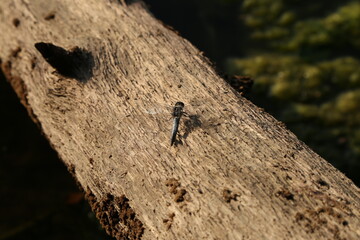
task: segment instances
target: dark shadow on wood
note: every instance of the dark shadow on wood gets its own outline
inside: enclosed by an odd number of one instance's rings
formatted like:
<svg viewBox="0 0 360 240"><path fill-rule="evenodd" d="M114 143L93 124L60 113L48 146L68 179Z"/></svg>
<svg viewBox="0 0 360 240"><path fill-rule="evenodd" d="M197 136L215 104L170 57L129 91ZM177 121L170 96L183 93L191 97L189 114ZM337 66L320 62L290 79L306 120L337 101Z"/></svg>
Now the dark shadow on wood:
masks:
<svg viewBox="0 0 360 240"><path fill-rule="evenodd" d="M202 123L200 120L200 119L199 115L189 115L188 119L184 122L185 126L185 134L184 132L183 138L186 139L190 133L196 129L197 128L201 127Z"/></svg>
<svg viewBox="0 0 360 240"><path fill-rule="evenodd" d="M92 54L86 50L78 47L75 47L69 51L63 48L54 45L51 43L40 42L35 44L35 48L40 52L43 57L52 67L56 69L58 73L65 77L72 78L77 80L81 82L87 82L93 75L92 71L94 66L94 59Z"/></svg>

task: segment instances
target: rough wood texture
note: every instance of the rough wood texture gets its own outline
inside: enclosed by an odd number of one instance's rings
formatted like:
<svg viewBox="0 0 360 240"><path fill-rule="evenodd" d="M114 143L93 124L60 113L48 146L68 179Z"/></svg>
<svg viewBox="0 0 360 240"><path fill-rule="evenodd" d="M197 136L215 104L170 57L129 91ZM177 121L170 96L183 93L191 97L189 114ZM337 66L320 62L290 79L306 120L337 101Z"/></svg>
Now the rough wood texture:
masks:
<svg viewBox="0 0 360 240"><path fill-rule="evenodd" d="M32 117L39 125L47 138L84 190L94 210L109 234L121 239L352 239L360 239L359 189L346 177L301 142L279 122L243 98L232 92L230 88L216 73L201 53L188 42L161 24L139 2L126 6L117 1L101 0L1 0L0 5L0 53L3 71ZM170 114L164 118L152 112L154 104L169 105L182 100L190 117L181 120L180 137L175 147L170 147ZM41 42L54 44L68 51L64 51ZM43 54L47 62L35 47L35 42ZM57 68L57 72L47 61ZM68 67L75 63L76 68Z"/></svg>

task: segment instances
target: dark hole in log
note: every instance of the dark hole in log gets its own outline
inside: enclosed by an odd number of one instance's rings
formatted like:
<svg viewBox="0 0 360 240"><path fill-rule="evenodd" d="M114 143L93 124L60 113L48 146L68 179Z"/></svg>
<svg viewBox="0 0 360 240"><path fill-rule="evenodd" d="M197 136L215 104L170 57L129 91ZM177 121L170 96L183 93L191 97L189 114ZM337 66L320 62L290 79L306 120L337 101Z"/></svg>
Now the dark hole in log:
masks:
<svg viewBox="0 0 360 240"><path fill-rule="evenodd" d="M44 19L48 21L51 20L55 19L55 12L51 12L47 14L44 18Z"/></svg>
<svg viewBox="0 0 360 240"><path fill-rule="evenodd" d="M17 27L20 25L20 20L18 18L14 18L13 20L13 24L16 28Z"/></svg>
<svg viewBox="0 0 360 240"><path fill-rule="evenodd" d="M330 185L325 181L321 179L319 179L318 181L317 179L317 184L319 184L322 188L329 189L330 187Z"/></svg>
<svg viewBox="0 0 360 240"><path fill-rule="evenodd" d="M35 44L35 48L39 51L44 58L52 67L56 69L58 73L65 77L73 78L82 82L85 82L92 77L92 70L94 66L94 60L92 54L84 49L77 47L70 50L69 51L60 47L54 45L50 43L39 42Z"/></svg>

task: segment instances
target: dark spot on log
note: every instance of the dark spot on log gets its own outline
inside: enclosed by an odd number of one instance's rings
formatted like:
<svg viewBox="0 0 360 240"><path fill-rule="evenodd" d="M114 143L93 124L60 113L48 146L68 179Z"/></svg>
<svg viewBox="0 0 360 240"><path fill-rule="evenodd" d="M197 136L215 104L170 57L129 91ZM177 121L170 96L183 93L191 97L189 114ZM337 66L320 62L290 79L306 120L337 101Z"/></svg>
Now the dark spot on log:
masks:
<svg viewBox="0 0 360 240"><path fill-rule="evenodd" d="M89 202L92 209L103 227L110 236L114 237L118 240L136 240L141 239L144 232L143 224L140 220L136 218L136 214L131 208L129 204L129 200L123 195L119 197L113 195L109 193L103 198L99 200L97 199L90 189L87 189L85 196Z"/></svg>
<svg viewBox="0 0 360 240"><path fill-rule="evenodd" d="M69 166L68 164L68 170L75 179L75 165L74 164L70 164Z"/></svg>
<svg viewBox="0 0 360 240"><path fill-rule="evenodd" d="M185 201L184 196L187 192L184 188L180 188L181 185L178 180L174 178L169 178L171 179L166 180L165 184L168 188L169 186L169 192L174 195L174 201L178 203Z"/></svg>
<svg viewBox="0 0 360 240"><path fill-rule="evenodd" d="M20 24L20 20L18 18L14 18L12 22L15 27L17 28Z"/></svg>
<svg viewBox="0 0 360 240"><path fill-rule="evenodd" d="M298 212L297 214L296 212L295 219L297 222L300 221L304 220L305 216L301 213Z"/></svg>
<svg viewBox="0 0 360 240"><path fill-rule="evenodd" d="M84 49L77 47L74 48L69 51L62 48L49 43L40 42L35 44L36 49L40 52L43 57L50 65L56 69L58 73L65 77L73 78L82 82L86 82L88 80L92 77L92 70L94 66L94 60L92 54Z"/></svg>
<svg viewBox="0 0 360 240"><path fill-rule="evenodd" d="M175 218L175 213L170 213L169 215L168 213L168 218L164 219L163 220L164 225L165 223L166 229L167 230L169 230L171 227L173 222L174 216Z"/></svg>
<svg viewBox="0 0 360 240"><path fill-rule="evenodd" d="M32 58L30 64L31 62L31 69L34 69L36 65L37 59L38 58L34 57Z"/></svg>
<svg viewBox="0 0 360 240"><path fill-rule="evenodd" d="M326 230L333 234L333 239L338 239L339 234L340 226L346 226L349 224L347 220L343 218L343 209L336 207L325 206L315 209L306 209L300 213L299 211L295 216L295 221L303 227L305 231L309 233L313 233L317 231L322 231ZM322 201L323 204L327 202Z"/></svg>
<svg viewBox="0 0 360 240"><path fill-rule="evenodd" d="M277 192L276 195L276 196L280 196L286 199L287 200L295 201L294 200L294 194L293 194L288 190L281 190Z"/></svg>
<svg viewBox="0 0 360 240"><path fill-rule="evenodd" d="M180 203L178 202L183 202L184 200L184 195L188 192L184 189L179 189L181 190L178 190L174 197L175 202Z"/></svg>
<svg viewBox="0 0 360 240"><path fill-rule="evenodd" d="M318 179L316 182L319 186L325 189L329 189L330 187L330 185L325 181L321 179Z"/></svg>
<svg viewBox="0 0 360 240"><path fill-rule="evenodd" d="M232 199L233 200L236 201L238 196L240 195L233 193L232 192L232 191L228 189L224 189L222 193L223 199L226 201L224 202L230 203Z"/></svg>
<svg viewBox="0 0 360 240"><path fill-rule="evenodd" d="M19 47L18 47L14 50L12 50L11 55L12 57L17 58L22 49Z"/></svg>
<svg viewBox="0 0 360 240"><path fill-rule="evenodd" d="M165 184L168 188L169 186L169 192L173 194L175 194L177 190L177 189L180 185L180 184L177 179L173 178L169 178L171 179L166 180Z"/></svg>
<svg viewBox="0 0 360 240"><path fill-rule="evenodd" d="M51 12L47 14L44 18L44 19L48 21L54 19L55 17L55 12Z"/></svg>

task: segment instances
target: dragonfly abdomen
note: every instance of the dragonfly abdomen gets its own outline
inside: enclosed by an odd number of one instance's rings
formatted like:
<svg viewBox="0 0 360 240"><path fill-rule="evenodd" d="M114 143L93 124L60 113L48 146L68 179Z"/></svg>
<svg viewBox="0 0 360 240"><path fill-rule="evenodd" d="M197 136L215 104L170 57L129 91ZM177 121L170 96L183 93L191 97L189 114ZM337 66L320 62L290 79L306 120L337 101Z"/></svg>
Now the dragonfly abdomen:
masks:
<svg viewBox="0 0 360 240"><path fill-rule="evenodd" d="M179 125L180 117L175 117L173 123L173 128L171 134L171 147L175 142L177 133Z"/></svg>

